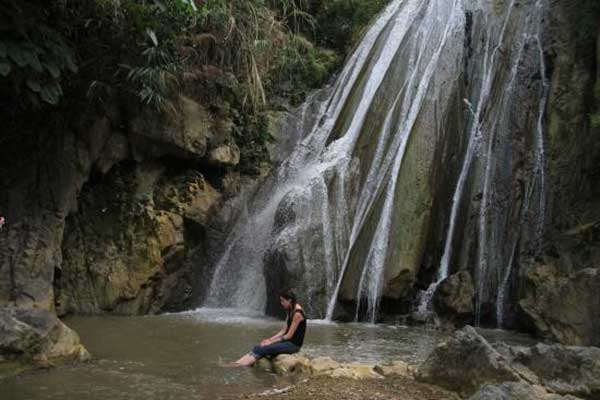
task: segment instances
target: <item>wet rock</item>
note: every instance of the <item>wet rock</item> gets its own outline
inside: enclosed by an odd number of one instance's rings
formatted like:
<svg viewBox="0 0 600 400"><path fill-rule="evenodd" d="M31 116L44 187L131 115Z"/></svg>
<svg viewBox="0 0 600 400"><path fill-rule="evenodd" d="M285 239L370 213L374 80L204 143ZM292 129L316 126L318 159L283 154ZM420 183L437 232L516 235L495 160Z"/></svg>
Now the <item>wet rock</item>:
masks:
<svg viewBox="0 0 600 400"><path fill-rule="evenodd" d="M19 354L36 354L42 350L42 335L34 327L15 318L14 313L8 310L0 310L0 353L4 357L8 357Z"/></svg>
<svg viewBox="0 0 600 400"><path fill-rule="evenodd" d="M373 365L350 363L340 363L329 357L319 357L310 359L300 354L294 354L292 355L280 355L270 360L263 358L257 362L257 367L261 369L274 372L283 375L298 373L303 373L315 376L338 378L345 378L357 380L368 379L380 379L384 376L377 372L377 368ZM393 373L396 372L401 373L399 364L394 367L388 366L394 370L389 369L390 376L400 376Z"/></svg>
<svg viewBox="0 0 600 400"><path fill-rule="evenodd" d="M340 368L341 364L328 357L317 357L311 361L310 365L310 369L312 373L319 375L323 374L327 374L336 369Z"/></svg>
<svg viewBox="0 0 600 400"><path fill-rule="evenodd" d="M289 132L296 132L299 130L284 129L285 125L290 123L287 120L291 118L288 113L280 111L270 111L272 112L267 112L265 117L266 123L265 131L270 139L267 144L267 150L269 154L269 159L273 162L279 162L283 160L282 156L287 155L288 151L282 151L284 141L292 141L295 145L297 138L292 137L292 138L287 137Z"/></svg>
<svg viewBox="0 0 600 400"><path fill-rule="evenodd" d="M310 361L308 358L301 355L289 355L283 354L278 356L272 360L272 371L278 374L283 375L291 374L299 372L305 372L310 370Z"/></svg>
<svg viewBox="0 0 600 400"><path fill-rule="evenodd" d="M508 382L500 385L484 385L479 391L469 398L469 400L577 400L578 398L570 395L564 396L547 392L543 387L531 385L521 382Z"/></svg>
<svg viewBox="0 0 600 400"><path fill-rule="evenodd" d="M254 365L254 367L259 369L263 371L272 372L273 364L272 366L272 361L267 358L260 358Z"/></svg>
<svg viewBox="0 0 600 400"><path fill-rule="evenodd" d="M320 177L315 179L306 188L295 188L284 196L280 202L274 217L274 224L269 247L264 256L263 268L267 292L267 300L266 313L276 316L280 309L277 295L283 288L292 287L302 301L308 316L312 318L324 318L327 305L335 283L332 276L332 266L328 264L328 258L333 256L332 239L323 222L323 215L330 209L324 204L327 198L326 184ZM320 206L315 208L315 202Z"/></svg>
<svg viewBox="0 0 600 400"><path fill-rule="evenodd" d="M339 367L324 373L321 375L329 376L333 378L345 378L358 380L367 379L380 379L384 377L377 373L372 365L358 364L343 364ZM319 375L321 374L314 372L314 369L312 374Z"/></svg>
<svg viewBox="0 0 600 400"><path fill-rule="evenodd" d="M471 395L482 385L488 383L501 383L509 381L521 382L522 378L511 366L508 360L497 351L480 335L471 326L467 326L461 330L456 332L455 336L446 342L436 347L419 369L417 375L418 380L438 385L465 395Z"/></svg>
<svg viewBox="0 0 600 400"><path fill-rule="evenodd" d="M79 335L65 325L52 313L45 310L4 308L0 310L0 356L6 360L15 360L22 359L48 362L81 361L89 359L89 354L80 342Z"/></svg>
<svg viewBox="0 0 600 400"><path fill-rule="evenodd" d="M556 267L548 265L537 265L526 273L523 279L523 289L524 296L519 302L521 315L527 325L531 326L540 336L560 342L564 344L600 346L600 281L600 269L594 268L589 268L570 274L564 274Z"/></svg>
<svg viewBox="0 0 600 400"><path fill-rule="evenodd" d="M387 364L377 365L374 367L374 371L381 375L385 377L413 377L416 372L414 368L408 364L402 361L397 360L392 362L391 364Z"/></svg>
<svg viewBox="0 0 600 400"><path fill-rule="evenodd" d="M461 271L450 276L439 284L432 300L435 312L441 317L445 319L449 319L458 323L464 323L472 320L474 311L473 302L475 291L472 278L469 272L465 271Z"/></svg>

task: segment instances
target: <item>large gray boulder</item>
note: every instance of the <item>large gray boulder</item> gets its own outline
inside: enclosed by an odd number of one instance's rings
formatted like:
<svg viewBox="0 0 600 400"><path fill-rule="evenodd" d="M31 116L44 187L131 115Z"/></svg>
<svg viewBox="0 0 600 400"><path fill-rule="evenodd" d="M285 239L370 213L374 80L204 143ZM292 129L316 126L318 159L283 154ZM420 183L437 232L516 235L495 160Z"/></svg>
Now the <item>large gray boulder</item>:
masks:
<svg viewBox="0 0 600 400"><path fill-rule="evenodd" d="M472 399L537 399L545 400L563 399L582 398L592 400L600 399L600 348L538 344L532 347L499 345L495 349L472 327L468 326L456 332L455 336L435 349L419 369L417 376L419 380L435 384L457 392L466 397L473 395ZM554 397L548 393L553 393L558 396Z"/></svg>
<svg viewBox="0 0 600 400"><path fill-rule="evenodd" d="M524 379L511 365L508 359L497 351L472 327L467 326L461 330L456 332L455 336L437 347L420 367L417 376L418 380L438 385L457 392L464 396L472 395L481 385L492 383L499 384L505 382L520 382Z"/></svg>
<svg viewBox="0 0 600 400"><path fill-rule="evenodd" d="M523 365L538 376L541 384L551 391L560 394L568 394L589 399L600 399L600 348L591 347L568 346L539 344L530 348L522 349L515 354L514 361Z"/></svg>
<svg viewBox="0 0 600 400"><path fill-rule="evenodd" d="M509 382L498 385L485 385L472 396L468 400L577 400L578 398L570 395L564 396L552 393L548 393L543 387L520 382Z"/></svg>
<svg viewBox="0 0 600 400"><path fill-rule="evenodd" d="M538 335L564 344L586 346L600 346L600 291L600 268L589 268L569 274L562 273L558 267L547 265L537 265L527 272L524 278L523 287L524 297L518 302L523 320L535 330Z"/></svg>
<svg viewBox="0 0 600 400"><path fill-rule="evenodd" d="M46 310L36 309L18 309L5 307L0 310L0 361L22 360L31 361L43 361L58 362L72 360L82 361L89 358L89 354L81 344L78 335L61 322L54 314Z"/></svg>

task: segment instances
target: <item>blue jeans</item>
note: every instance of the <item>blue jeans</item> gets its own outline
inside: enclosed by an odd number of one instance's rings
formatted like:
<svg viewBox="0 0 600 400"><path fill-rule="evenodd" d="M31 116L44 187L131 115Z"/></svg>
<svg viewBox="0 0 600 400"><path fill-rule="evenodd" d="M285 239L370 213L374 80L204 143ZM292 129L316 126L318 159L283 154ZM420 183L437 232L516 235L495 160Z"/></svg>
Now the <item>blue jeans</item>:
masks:
<svg viewBox="0 0 600 400"><path fill-rule="evenodd" d="M279 354L292 354L297 352L301 349L290 341L283 341L272 344L264 346L256 346L252 349L251 354L257 359L267 356L275 356Z"/></svg>

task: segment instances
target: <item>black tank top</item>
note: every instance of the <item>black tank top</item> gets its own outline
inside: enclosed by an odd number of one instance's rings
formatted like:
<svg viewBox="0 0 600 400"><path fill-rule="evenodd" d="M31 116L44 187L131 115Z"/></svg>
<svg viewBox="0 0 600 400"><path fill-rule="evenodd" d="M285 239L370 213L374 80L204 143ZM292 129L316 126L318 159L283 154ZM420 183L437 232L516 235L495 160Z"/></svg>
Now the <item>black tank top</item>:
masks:
<svg viewBox="0 0 600 400"><path fill-rule="evenodd" d="M293 315L297 312L302 313L303 319L299 324L293 336L289 341L296 345L296 346L300 347L302 346L306 330L306 317L303 310L299 309L296 309L288 314L287 323L287 328L285 333L286 335L289 330L293 319Z"/></svg>

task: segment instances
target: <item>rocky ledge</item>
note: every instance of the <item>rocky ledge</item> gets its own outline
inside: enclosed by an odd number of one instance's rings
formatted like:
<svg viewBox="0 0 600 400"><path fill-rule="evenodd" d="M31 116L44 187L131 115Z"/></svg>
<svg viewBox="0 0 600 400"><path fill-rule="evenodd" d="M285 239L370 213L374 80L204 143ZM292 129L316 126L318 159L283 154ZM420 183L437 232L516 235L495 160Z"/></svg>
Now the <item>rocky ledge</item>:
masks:
<svg viewBox="0 0 600 400"><path fill-rule="evenodd" d="M322 357L310 358L302 354L289 355L283 354L269 360L265 358L261 359L256 365L258 368L276 373L282 375L286 375L300 373L312 376L339 378L347 378L359 380L366 379L379 379L387 377L397 377L412 378L415 374L415 368L402 361L396 361L386 364L376 365L353 363L340 363L329 357Z"/></svg>
<svg viewBox="0 0 600 400"><path fill-rule="evenodd" d="M355 380L393 378L433 385L456 393L462 398L473 400L552 400L600 399L600 348L590 347L539 344L530 347L501 344L494 347L473 328L468 326L459 331L449 340L435 348L423 364L416 367L400 361L377 365L348 363L340 363L328 357L310 358L302 354L278 356L270 360L262 358L256 367L282 375L303 374L312 378L343 378Z"/></svg>
<svg viewBox="0 0 600 400"><path fill-rule="evenodd" d="M494 347L483 338L474 328L468 326L457 332L454 337L437 347L419 368L416 377L418 381L432 383L457 392L463 397L473 400L510 400L526 399L530 400L587 399L600 399L600 348L590 347L539 344L530 347L501 345Z"/></svg>

